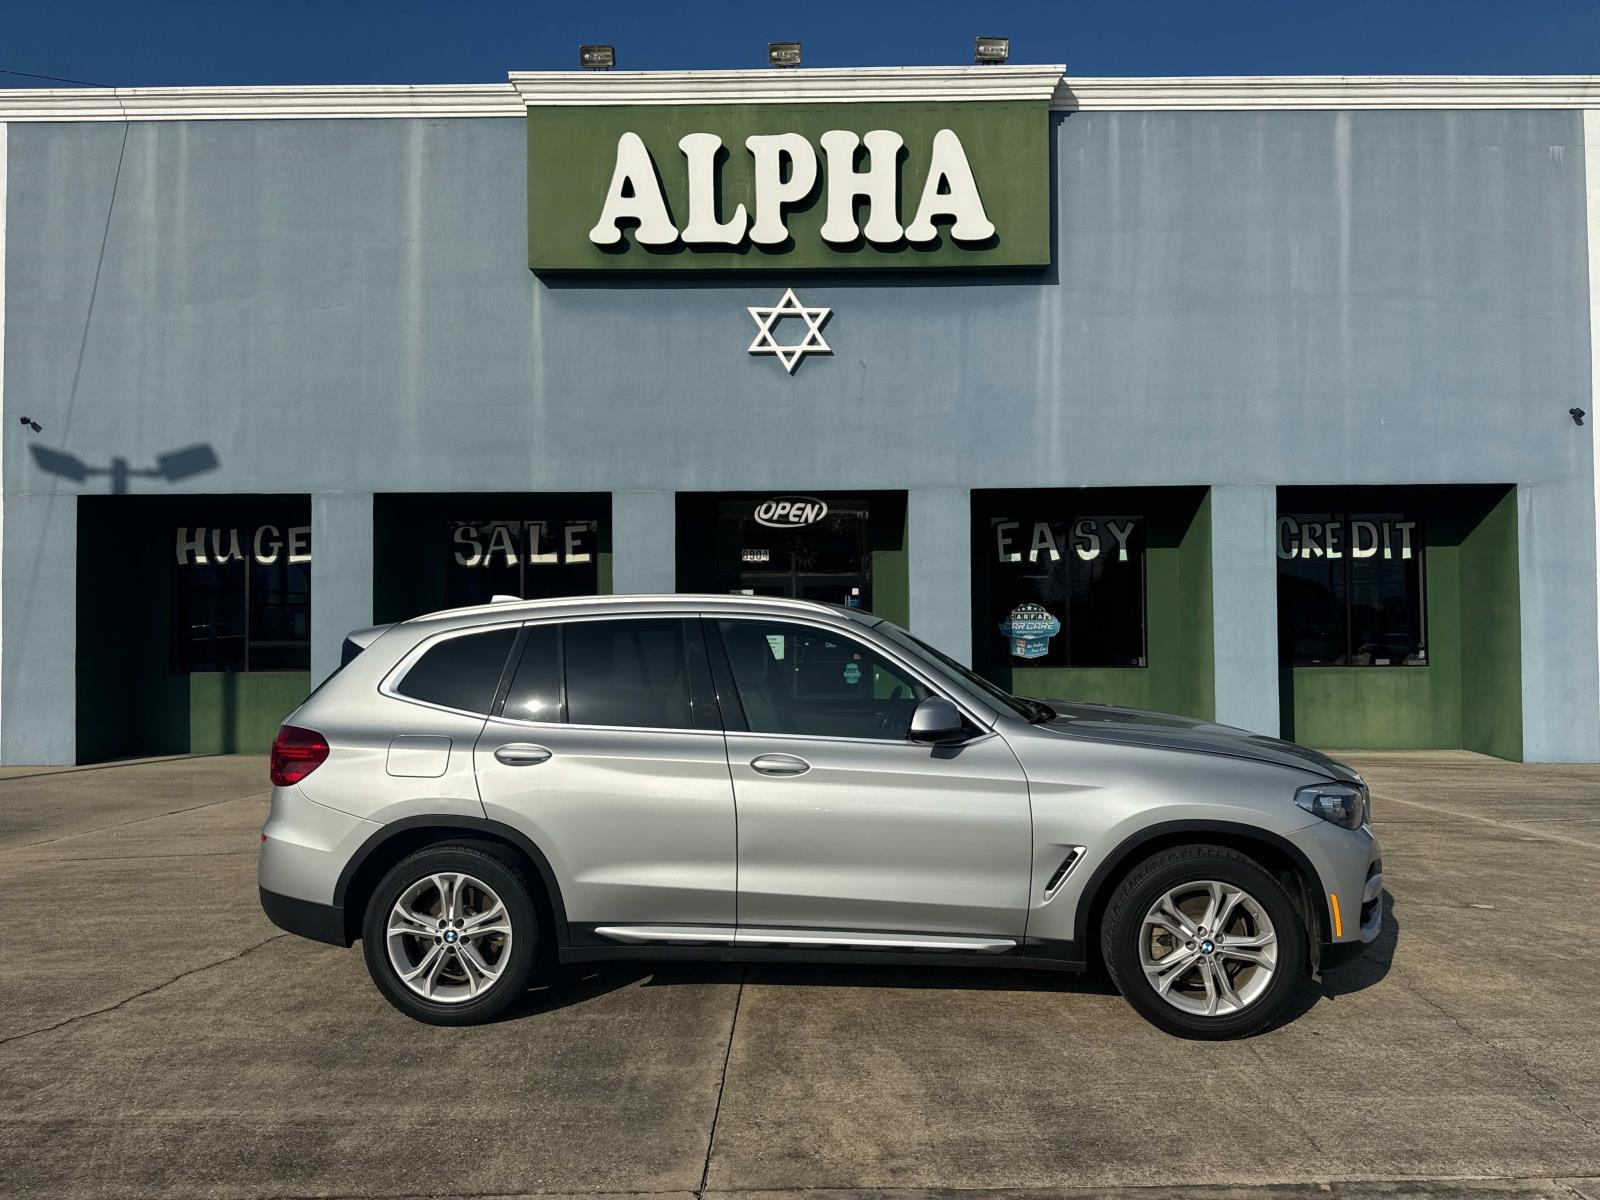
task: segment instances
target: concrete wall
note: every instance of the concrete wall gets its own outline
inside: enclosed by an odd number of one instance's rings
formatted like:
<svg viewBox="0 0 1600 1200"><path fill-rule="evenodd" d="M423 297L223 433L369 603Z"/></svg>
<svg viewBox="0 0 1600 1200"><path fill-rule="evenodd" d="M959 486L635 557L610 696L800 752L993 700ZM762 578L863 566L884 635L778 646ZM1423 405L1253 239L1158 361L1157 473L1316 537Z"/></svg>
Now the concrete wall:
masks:
<svg viewBox="0 0 1600 1200"><path fill-rule="evenodd" d="M28 411L43 433L4 423L4 762L64 761L72 756L72 493L111 485L44 473L29 455L30 444L70 451L92 467L152 468L162 452L206 442L221 465L175 486L133 475L130 489L307 493L327 512L328 498L397 490L600 490L641 496L616 502L617 588L656 587L669 552L629 565L624 551L664 534L649 492L903 488L911 493L912 618L921 629L965 631L966 593L914 552L950 525L943 498L977 487L1212 484L1238 489L1214 507L1217 716L1270 725L1273 618L1267 581L1223 552L1259 542L1260 490L1281 483L1514 483L1520 487L1525 750L1531 758L1600 758L1592 443L1566 409L1591 406L1582 122L1575 111L1367 112L1076 113L1055 120L1056 266L1043 274L926 277L746 275L662 280L538 280L525 267L523 123L515 119L19 124L9 130L4 388L7 415ZM825 330L834 355L807 359L794 376L744 351L754 330L745 306L773 303L786 285L835 312ZM318 662L326 663L323 580L340 565L317 563Z"/></svg>

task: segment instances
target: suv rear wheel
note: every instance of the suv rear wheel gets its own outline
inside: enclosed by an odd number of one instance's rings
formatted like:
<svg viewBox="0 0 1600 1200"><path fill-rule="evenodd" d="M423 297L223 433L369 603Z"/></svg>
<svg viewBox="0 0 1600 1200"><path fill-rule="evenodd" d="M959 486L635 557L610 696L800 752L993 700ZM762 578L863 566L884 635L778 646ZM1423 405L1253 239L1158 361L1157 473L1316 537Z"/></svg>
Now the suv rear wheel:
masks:
<svg viewBox="0 0 1600 1200"><path fill-rule="evenodd" d="M1118 887L1109 902L1101 934L1103 958L1118 989L1142 1015L1167 1032L1187 1038L1220 1039L1249 1036L1269 1027L1283 1015L1308 971L1303 921L1286 891L1272 874L1247 856L1221 846L1191 846L1160 852L1134 868Z"/></svg>
<svg viewBox="0 0 1600 1200"><path fill-rule="evenodd" d="M526 991L538 949L538 920L527 880L515 866L475 846L445 843L412 853L387 873L372 894L363 921L363 953L373 981L396 1008L418 1020L437 1025L466 1025L484 1022L500 1014Z"/></svg>

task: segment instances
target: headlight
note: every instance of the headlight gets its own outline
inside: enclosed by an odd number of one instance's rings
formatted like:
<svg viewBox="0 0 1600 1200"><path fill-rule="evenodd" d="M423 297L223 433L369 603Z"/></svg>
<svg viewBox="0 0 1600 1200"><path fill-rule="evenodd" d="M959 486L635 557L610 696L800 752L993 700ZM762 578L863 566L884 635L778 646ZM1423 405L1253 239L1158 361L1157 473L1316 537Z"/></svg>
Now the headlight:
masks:
<svg viewBox="0 0 1600 1200"><path fill-rule="evenodd" d="M1359 829L1368 822L1368 807L1365 789L1355 785L1330 782L1301 787L1295 794L1295 803L1307 812L1349 830Z"/></svg>

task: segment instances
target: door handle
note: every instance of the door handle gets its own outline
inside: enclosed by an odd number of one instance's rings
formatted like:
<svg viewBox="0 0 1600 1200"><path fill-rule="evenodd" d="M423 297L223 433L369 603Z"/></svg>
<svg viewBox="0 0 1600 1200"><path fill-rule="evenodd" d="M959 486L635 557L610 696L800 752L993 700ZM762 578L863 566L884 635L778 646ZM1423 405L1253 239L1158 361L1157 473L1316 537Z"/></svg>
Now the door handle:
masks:
<svg viewBox="0 0 1600 1200"><path fill-rule="evenodd" d="M801 775L810 770L810 764L805 760L793 755L778 753L761 754L750 761L750 767L763 775L782 777Z"/></svg>
<svg viewBox="0 0 1600 1200"><path fill-rule="evenodd" d="M494 756L500 763L510 766L524 766L544 763L552 757L552 751L544 746L522 743L504 745L494 750Z"/></svg>

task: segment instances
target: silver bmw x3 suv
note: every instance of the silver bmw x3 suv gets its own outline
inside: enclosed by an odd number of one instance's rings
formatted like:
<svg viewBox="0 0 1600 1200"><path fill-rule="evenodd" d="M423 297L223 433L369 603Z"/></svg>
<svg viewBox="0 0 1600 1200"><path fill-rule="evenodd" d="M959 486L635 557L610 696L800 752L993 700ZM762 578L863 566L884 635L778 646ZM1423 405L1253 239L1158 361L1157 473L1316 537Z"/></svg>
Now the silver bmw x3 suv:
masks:
<svg viewBox="0 0 1600 1200"><path fill-rule="evenodd" d="M1219 1039L1256 1033L1281 1018L1308 972L1375 939L1382 919L1383 880L1366 787L1354 771L1310 749L1216 724L1123 709L1015 698L892 623L860 611L791 599L673 595L493 603L351 633L343 666L288 718L272 750L273 797L258 860L261 904L281 928L344 947L360 939L374 983L397 1008L425 1022L466 1025L499 1015L551 962L706 959L955 964L1075 970L1100 961L1124 996L1155 1025L1180 1036Z"/></svg>

